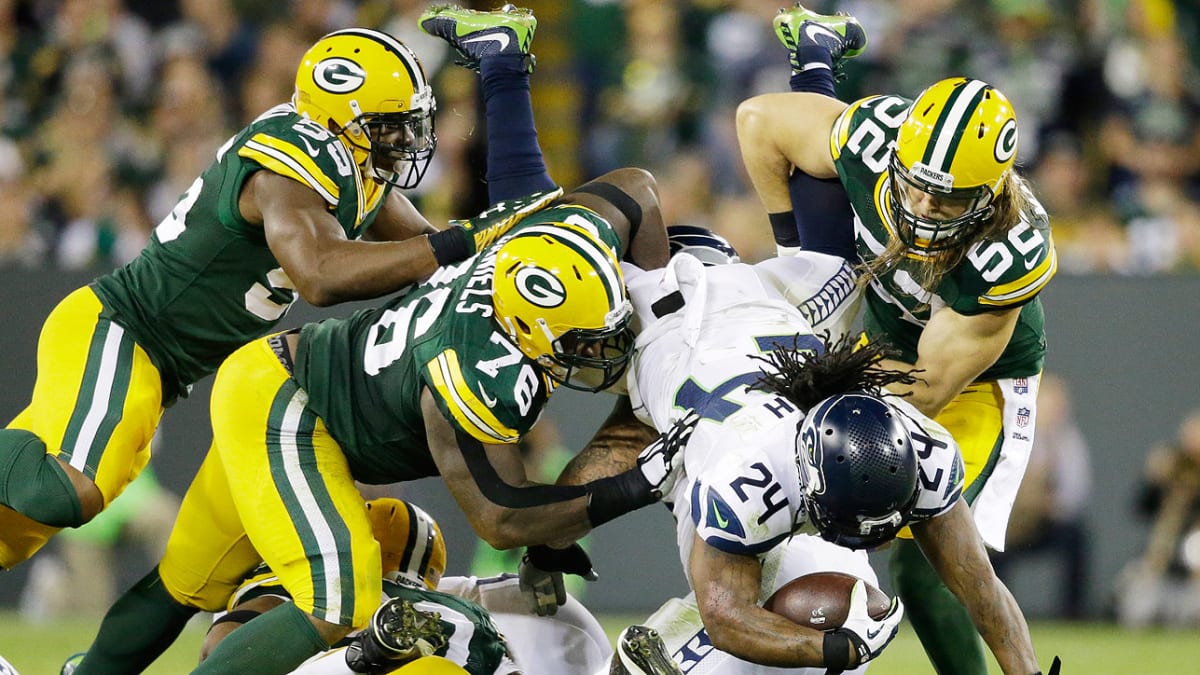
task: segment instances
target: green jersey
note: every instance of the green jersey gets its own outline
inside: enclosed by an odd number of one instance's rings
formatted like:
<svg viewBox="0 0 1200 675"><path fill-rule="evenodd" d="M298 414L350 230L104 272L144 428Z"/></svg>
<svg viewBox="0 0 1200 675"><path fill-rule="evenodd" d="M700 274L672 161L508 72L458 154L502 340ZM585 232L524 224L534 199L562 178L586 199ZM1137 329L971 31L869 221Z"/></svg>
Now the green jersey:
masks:
<svg viewBox="0 0 1200 675"><path fill-rule="evenodd" d="M619 238L610 225L595 213L580 206L560 206L543 210L521 220L503 239L466 261L439 269L428 281L376 308L360 311L346 319L331 319L303 327L295 360L295 378L308 395L308 407L319 415L344 452L356 481L381 484L437 475L437 469L430 454L420 402L422 392L428 387L450 425L485 444L515 444L535 423L555 386L540 367L523 353L495 320L491 295L495 258L501 242L529 228L567 221L591 229L621 257ZM521 200L496 207L521 208Z"/></svg>
<svg viewBox="0 0 1200 675"><path fill-rule="evenodd" d="M262 228L244 220L237 205L243 185L255 171L268 170L297 180L320 193L349 238L358 238L374 219L390 188L364 180L346 145L324 127L298 114L289 103L270 109L219 148L214 161L190 186L170 214L158 225L143 252L129 264L96 280L92 286L104 305L106 316L128 329L163 374L165 400L186 394L188 385L212 373L227 356L243 344L270 332L298 296L293 285L268 247Z"/></svg>
<svg viewBox="0 0 1200 675"><path fill-rule="evenodd" d="M1046 212L1029 192L1030 207L1017 225L1009 230L1003 239L973 243L962 264L948 274L931 293L915 283L913 269L920 261L907 260L885 276L872 281L866 292L864 327L870 339L885 338L901 351L901 358L912 364L916 360L918 340L932 313L946 306L966 316L1021 306L1018 323L1004 353L978 379L985 380L1033 375L1041 371L1046 349L1043 308L1037 295L1056 272L1057 264ZM856 213L856 246L859 256L867 263L879 256L896 231L889 208L888 167L899 126L905 118L912 101L894 96L873 96L852 103L836 121L831 136L831 148L837 169Z"/></svg>

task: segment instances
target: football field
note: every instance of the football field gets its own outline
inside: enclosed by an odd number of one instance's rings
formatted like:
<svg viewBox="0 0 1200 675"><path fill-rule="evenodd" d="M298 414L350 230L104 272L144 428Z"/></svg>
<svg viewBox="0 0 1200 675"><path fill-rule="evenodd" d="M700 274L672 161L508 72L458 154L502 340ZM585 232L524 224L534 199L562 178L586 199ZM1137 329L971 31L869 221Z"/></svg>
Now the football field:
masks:
<svg viewBox="0 0 1200 675"><path fill-rule="evenodd" d="M1035 645L1046 669L1055 653L1064 659L1063 675L1145 675L1152 674L1175 675L1200 672L1200 630L1162 630L1128 631L1107 623L1067 623L1035 622L1032 626ZM85 648L95 633L98 619L78 620L48 625L29 624L9 612L0 614L0 653L12 663L22 675L55 675L64 658ZM900 634L869 670L877 675L925 675L932 672L910 627L904 624ZM202 621L193 622L177 642L147 673L162 675L178 675L188 672L194 664L203 632ZM602 616L602 620L611 637L625 625L642 617ZM992 673L1001 673L993 662Z"/></svg>

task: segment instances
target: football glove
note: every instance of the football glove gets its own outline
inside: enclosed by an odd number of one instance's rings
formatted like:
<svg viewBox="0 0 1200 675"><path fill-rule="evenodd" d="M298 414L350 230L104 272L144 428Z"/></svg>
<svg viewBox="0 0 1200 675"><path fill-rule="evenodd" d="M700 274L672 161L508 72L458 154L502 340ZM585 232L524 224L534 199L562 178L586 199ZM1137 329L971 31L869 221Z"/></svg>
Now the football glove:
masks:
<svg viewBox="0 0 1200 675"><path fill-rule="evenodd" d="M575 574L589 581L595 581L598 577L586 552L577 542L566 548L557 549L546 546L529 546L519 565L519 587L529 603L530 610L538 616L555 615L558 607L565 604L567 597L563 579L563 573Z"/></svg>
<svg viewBox="0 0 1200 675"><path fill-rule="evenodd" d="M689 409L674 425L640 453L637 460L638 467L649 484L656 498L660 499L671 492L682 470L683 462L682 451L700 419L699 413Z"/></svg>
<svg viewBox="0 0 1200 675"><path fill-rule="evenodd" d="M347 666L356 673L371 673L389 670L399 664L433 654L446 645L446 639L440 624L441 615L436 612L426 612L416 609L411 602L392 598L379 607L372 616L369 626L353 638L347 649L345 657Z"/></svg>
<svg viewBox="0 0 1200 675"><path fill-rule="evenodd" d="M462 227L469 236L471 255L477 253L496 241L526 217L545 208L553 201L562 195L563 191L561 187L554 190L536 193L523 198L501 201L473 218L466 220L450 220L452 226Z"/></svg>
<svg viewBox="0 0 1200 675"><path fill-rule="evenodd" d="M903 614L903 606L898 597L894 598L887 614L879 620L871 618L868 611L868 595L865 583L861 578L852 587L847 617L841 628L837 629L831 633L845 635L857 656L857 662L851 665L856 667L876 658L897 633Z"/></svg>

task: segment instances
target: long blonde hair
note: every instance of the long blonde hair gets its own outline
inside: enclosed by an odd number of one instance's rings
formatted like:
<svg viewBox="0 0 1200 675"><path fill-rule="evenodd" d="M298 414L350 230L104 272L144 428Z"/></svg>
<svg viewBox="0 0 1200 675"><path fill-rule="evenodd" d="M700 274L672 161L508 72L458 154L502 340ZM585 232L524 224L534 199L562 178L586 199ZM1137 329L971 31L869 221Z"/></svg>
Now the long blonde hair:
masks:
<svg viewBox="0 0 1200 675"><path fill-rule="evenodd" d="M917 258L899 237L892 236L883 252L874 259L860 265L859 283L866 284L873 278L880 278L893 271L906 259L917 259L921 261L915 270L914 279L923 289L934 293L945 277L962 263L967 253L977 242L1002 239L1013 226L1021 221L1022 214L1030 207L1030 189L1027 182L1014 171L1009 171L1003 180L1002 187L994 202L995 209L990 218L981 225L977 233L957 246Z"/></svg>

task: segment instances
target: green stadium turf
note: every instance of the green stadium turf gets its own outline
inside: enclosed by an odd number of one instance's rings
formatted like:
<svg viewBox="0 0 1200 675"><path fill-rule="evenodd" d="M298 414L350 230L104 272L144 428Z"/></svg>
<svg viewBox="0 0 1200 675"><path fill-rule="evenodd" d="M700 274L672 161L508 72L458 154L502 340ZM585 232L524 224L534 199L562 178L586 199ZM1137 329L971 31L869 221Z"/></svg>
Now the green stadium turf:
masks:
<svg viewBox="0 0 1200 675"><path fill-rule="evenodd" d="M1200 630L1162 630L1128 631L1106 623L1067 623L1035 622L1032 626L1035 644L1045 670L1056 653L1064 660L1063 674L1177 675L1200 672ZM0 612L0 653L12 663L22 675L55 675L66 656L86 648L95 633L99 619L82 619L45 624L33 624L22 620L12 612ZM932 672L911 629L904 624L900 634L869 670L876 675L926 675ZM194 663L203 634L203 623L193 622L173 647L146 672L153 675L177 675L188 672ZM602 620L611 637L629 623L645 617L603 616ZM992 673L1001 673L993 662Z"/></svg>

